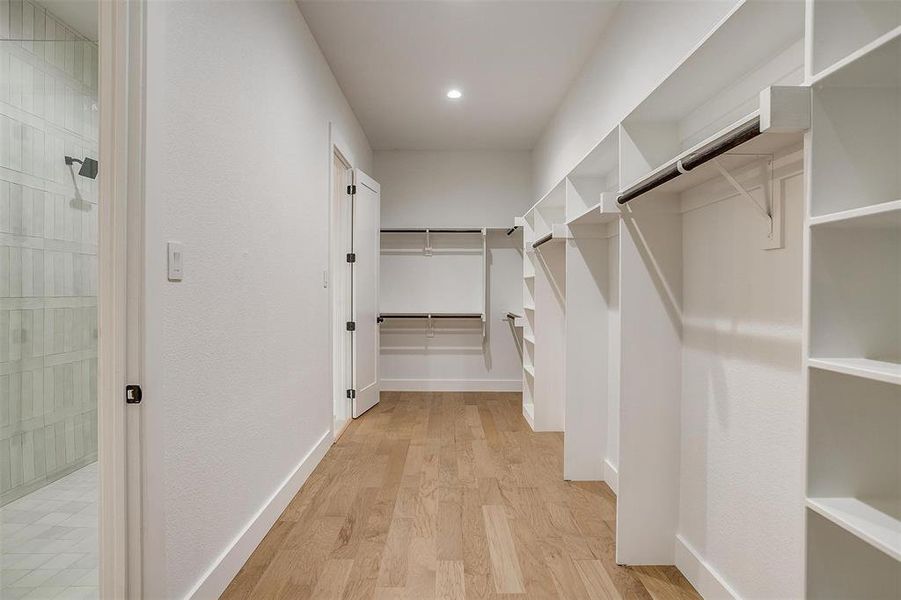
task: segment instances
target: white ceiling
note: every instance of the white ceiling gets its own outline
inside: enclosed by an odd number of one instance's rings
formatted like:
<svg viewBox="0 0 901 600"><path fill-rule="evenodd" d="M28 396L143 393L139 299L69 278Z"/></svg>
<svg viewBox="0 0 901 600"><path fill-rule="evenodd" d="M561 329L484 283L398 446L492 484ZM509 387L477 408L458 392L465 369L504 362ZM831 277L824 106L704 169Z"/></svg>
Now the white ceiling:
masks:
<svg viewBox="0 0 901 600"><path fill-rule="evenodd" d="M617 3L611 0L504 0L500 1L298 0L301 10L374 149L531 149L600 38L603 29ZM444 95L450 87L458 87L465 94L461 100L449 101Z"/></svg>
<svg viewBox="0 0 901 600"><path fill-rule="evenodd" d="M39 4L49 11L60 20L92 41L98 41L98 18L99 0L39 0Z"/></svg>

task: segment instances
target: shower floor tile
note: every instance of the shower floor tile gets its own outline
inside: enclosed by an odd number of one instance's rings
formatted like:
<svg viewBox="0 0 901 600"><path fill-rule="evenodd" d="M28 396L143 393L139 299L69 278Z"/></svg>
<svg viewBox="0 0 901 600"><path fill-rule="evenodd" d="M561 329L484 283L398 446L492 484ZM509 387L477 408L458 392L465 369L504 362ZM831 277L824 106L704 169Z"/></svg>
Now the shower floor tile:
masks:
<svg viewBox="0 0 901 600"><path fill-rule="evenodd" d="M70 598L93 599L99 598L98 562L99 546L98 511L98 466L95 462L5 506L0 508L0 598Z"/></svg>

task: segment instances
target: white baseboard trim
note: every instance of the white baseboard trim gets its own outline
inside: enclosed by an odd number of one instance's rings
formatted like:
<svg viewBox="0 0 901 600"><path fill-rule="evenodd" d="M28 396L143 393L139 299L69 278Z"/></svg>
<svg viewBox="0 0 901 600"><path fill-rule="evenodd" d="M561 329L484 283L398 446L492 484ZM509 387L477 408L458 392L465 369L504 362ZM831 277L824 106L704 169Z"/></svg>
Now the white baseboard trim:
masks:
<svg viewBox="0 0 901 600"><path fill-rule="evenodd" d="M696 549L679 534L677 533L675 547L675 565L683 574L705 600L740 600L740 596L735 591L709 563L698 553Z"/></svg>
<svg viewBox="0 0 901 600"><path fill-rule="evenodd" d="M386 379L382 378L380 387L381 391L435 391L458 392L522 392L522 379L501 380L479 379Z"/></svg>
<svg viewBox="0 0 901 600"><path fill-rule="evenodd" d="M319 440L263 505L248 523L198 581L186 597L194 599L218 599L234 577L285 509L329 449L333 440L331 430L324 433Z"/></svg>
<svg viewBox="0 0 901 600"><path fill-rule="evenodd" d="M609 460L605 459L604 462L604 480L614 493L618 495L618 470Z"/></svg>

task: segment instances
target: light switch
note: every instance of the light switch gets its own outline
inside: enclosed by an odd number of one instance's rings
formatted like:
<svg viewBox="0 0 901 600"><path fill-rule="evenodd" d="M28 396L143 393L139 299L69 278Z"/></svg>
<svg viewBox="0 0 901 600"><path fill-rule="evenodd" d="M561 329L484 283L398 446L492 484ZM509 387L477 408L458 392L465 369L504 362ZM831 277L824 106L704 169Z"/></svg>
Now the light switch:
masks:
<svg viewBox="0 0 901 600"><path fill-rule="evenodd" d="M182 281L184 274L183 264L184 260L184 245L179 242L170 241L167 245L168 253L168 281Z"/></svg>

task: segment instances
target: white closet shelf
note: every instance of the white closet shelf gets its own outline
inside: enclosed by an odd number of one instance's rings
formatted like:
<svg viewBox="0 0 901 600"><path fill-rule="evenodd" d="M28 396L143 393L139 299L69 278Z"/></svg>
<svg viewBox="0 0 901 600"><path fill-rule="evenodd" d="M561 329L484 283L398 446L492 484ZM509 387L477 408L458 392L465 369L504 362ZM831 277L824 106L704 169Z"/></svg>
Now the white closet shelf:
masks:
<svg viewBox="0 0 901 600"><path fill-rule="evenodd" d="M698 155L741 130L749 128L753 130L754 123L761 123L760 111L756 110L667 161L622 189L618 196L634 193L659 180L664 182L650 188L657 192L679 193L697 186L721 174L710 162L705 162L685 172L681 171L683 163L687 164L693 155ZM735 169L759 159L765 155L772 155L781 149L793 144L800 144L803 139L803 130L787 132L780 130L776 132L763 131L740 145L741 154L727 154L730 158L730 168ZM640 193L646 193L649 189Z"/></svg>
<svg viewBox="0 0 901 600"><path fill-rule="evenodd" d="M822 497L818 498L808 498L806 504L812 510L896 560L901 562L901 508L901 499L897 498L892 499L864 500L852 497Z"/></svg>
<svg viewBox="0 0 901 600"><path fill-rule="evenodd" d="M525 318L521 315L516 314L511 312L507 312L504 320L511 321L514 327L518 328L522 328L525 324Z"/></svg>
<svg viewBox="0 0 901 600"><path fill-rule="evenodd" d="M484 314L480 313L469 313L461 312L459 313L380 313L379 317L382 319L466 319L484 319Z"/></svg>
<svg viewBox="0 0 901 600"><path fill-rule="evenodd" d="M537 237L531 244L531 249L536 249L548 243L556 243L571 238L571 235L568 228L565 224L556 223L551 225L550 230Z"/></svg>
<svg viewBox="0 0 901 600"><path fill-rule="evenodd" d="M526 341L532 344L533 346L535 343L535 339L533 335L524 333L523 338Z"/></svg>
<svg viewBox="0 0 901 600"><path fill-rule="evenodd" d="M535 307L532 305L524 305L524 308L525 310L534 312L535 311Z"/></svg>
<svg viewBox="0 0 901 600"><path fill-rule="evenodd" d="M810 222L811 227L818 227L829 226L833 227L874 228L879 229L901 227L901 199L888 202L828 214L820 216L811 217Z"/></svg>
<svg viewBox="0 0 901 600"><path fill-rule="evenodd" d="M566 225L602 224L611 222L620 218L621 214L617 208L611 206L611 202L616 203L611 194L609 201L602 200L575 217L567 221Z"/></svg>
<svg viewBox="0 0 901 600"><path fill-rule="evenodd" d="M486 231L481 228L382 228L379 233L398 234L417 234L426 233L449 234L482 234Z"/></svg>
<svg viewBox="0 0 901 600"><path fill-rule="evenodd" d="M901 26L898 26L884 34L830 66L815 74L810 80L810 84L814 85L829 77L838 71L877 50L900 39L901 39Z"/></svg>
<svg viewBox="0 0 901 600"><path fill-rule="evenodd" d="M810 358L808 362L810 367L887 383L901 385L901 364L862 358Z"/></svg>
<svg viewBox="0 0 901 600"><path fill-rule="evenodd" d="M524 364L523 369L528 375L534 379L535 375L534 367L533 366L528 364Z"/></svg>

